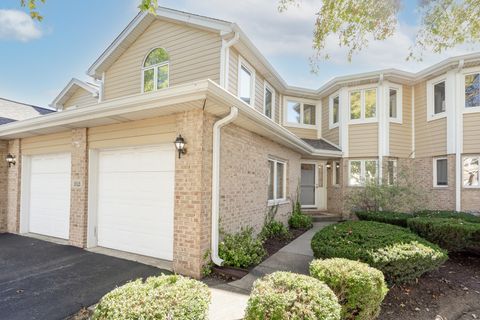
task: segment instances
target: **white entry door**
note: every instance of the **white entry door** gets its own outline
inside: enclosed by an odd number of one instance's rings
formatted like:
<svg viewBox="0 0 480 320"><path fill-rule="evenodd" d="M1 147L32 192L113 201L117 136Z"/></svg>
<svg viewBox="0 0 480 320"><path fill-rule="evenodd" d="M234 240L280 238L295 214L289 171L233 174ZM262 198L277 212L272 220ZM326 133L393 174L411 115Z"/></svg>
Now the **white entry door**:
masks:
<svg viewBox="0 0 480 320"><path fill-rule="evenodd" d="M106 150L98 151L97 220L97 245L105 247L173 261L173 227L174 193L175 152L173 144L164 145Z"/></svg>
<svg viewBox="0 0 480 320"><path fill-rule="evenodd" d="M26 186L22 188L22 213L25 217L21 220L25 225L20 227L23 231L65 239L69 239L70 207L71 158L70 153L61 153L59 154L51 154L28 156L24 158L24 175Z"/></svg>
<svg viewBox="0 0 480 320"><path fill-rule="evenodd" d="M326 209L326 171L326 163L322 161L306 161L301 163L300 195L300 202L303 208L307 208L322 210Z"/></svg>

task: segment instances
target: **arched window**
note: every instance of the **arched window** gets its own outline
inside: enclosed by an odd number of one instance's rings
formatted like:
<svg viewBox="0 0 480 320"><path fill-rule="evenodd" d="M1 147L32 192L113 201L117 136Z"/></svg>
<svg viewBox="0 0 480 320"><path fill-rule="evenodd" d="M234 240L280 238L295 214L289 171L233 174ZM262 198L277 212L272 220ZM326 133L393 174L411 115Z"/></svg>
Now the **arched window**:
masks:
<svg viewBox="0 0 480 320"><path fill-rule="evenodd" d="M143 88L143 92L147 92L167 88L169 85L169 56L166 50L162 48L156 48L151 51L147 56L145 60L142 68Z"/></svg>

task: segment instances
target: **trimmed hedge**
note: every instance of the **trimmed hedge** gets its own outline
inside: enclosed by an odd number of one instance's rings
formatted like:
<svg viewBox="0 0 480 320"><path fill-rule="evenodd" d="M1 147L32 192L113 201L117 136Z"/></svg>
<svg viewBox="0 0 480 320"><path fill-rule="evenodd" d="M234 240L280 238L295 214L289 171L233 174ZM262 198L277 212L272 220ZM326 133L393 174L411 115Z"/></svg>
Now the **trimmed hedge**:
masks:
<svg viewBox="0 0 480 320"><path fill-rule="evenodd" d="M451 252L467 252L480 253L480 224L476 223L468 222L462 219L423 217L408 219L408 227L420 236L430 241Z"/></svg>
<svg viewBox="0 0 480 320"><path fill-rule="evenodd" d="M219 244L219 257L223 259L225 265L240 268L247 268L251 265L260 263L266 254L266 252L263 246L262 240L253 236L253 228L246 228L237 233L225 235L223 240Z"/></svg>
<svg viewBox="0 0 480 320"><path fill-rule="evenodd" d="M363 211L361 212L356 212L357 217L361 220L374 221L391 224L396 225L403 227L407 227L407 220L414 216L409 214L396 212L376 211Z"/></svg>
<svg viewBox="0 0 480 320"><path fill-rule="evenodd" d="M314 260L310 265L310 275L315 278L326 283L333 291L337 296L342 307L342 319L369 320L375 319L379 314L380 310L380 306L388 290L385 282L383 273L379 270L371 267L367 264L361 262L340 258L334 258L323 260Z"/></svg>
<svg viewBox="0 0 480 320"><path fill-rule="evenodd" d="M392 225L370 221L349 221L325 227L315 234L311 243L315 258L333 258L337 257L364 262L382 271L388 283L402 283L410 281L429 271L435 270L448 259L446 251L414 234L407 229Z"/></svg>
<svg viewBox="0 0 480 320"><path fill-rule="evenodd" d="M416 212L415 215L416 217L420 217L443 218L449 218L460 219L468 222L475 223L480 223L480 216L475 216L475 215L464 212L449 211L441 210L423 210L425 211Z"/></svg>
<svg viewBox="0 0 480 320"><path fill-rule="evenodd" d="M290 228L299 229L309 229L313 227L313 218L310 216L305 214L299 213L294 212L290 217L288 221Z"/></svg>
<svg viewBox="0 0 480 320"><path fill-rule="evenodd" d="M317 319L328 320L341 320L340 316L341 308L335 295L327 285L316 279L303 275L296 274L288 272L275 272L255 281L252 292L249 298L245 316L245 320L287 320L294 319L313 320Z"/></svg>
<svg viewBox="0 0 480 320"><path fill-rule="evenodd" d="M146 319L182 319L189 320L208 319L208 309L210 301L210 293L208 287L204 284L198 281L177 275L163 275L161 276L147 278L145 282L140 279L128 283L111 291L104 296L97 305L93 314L92 319L97 320L112 320L123 319L127 320Z"/></svg>

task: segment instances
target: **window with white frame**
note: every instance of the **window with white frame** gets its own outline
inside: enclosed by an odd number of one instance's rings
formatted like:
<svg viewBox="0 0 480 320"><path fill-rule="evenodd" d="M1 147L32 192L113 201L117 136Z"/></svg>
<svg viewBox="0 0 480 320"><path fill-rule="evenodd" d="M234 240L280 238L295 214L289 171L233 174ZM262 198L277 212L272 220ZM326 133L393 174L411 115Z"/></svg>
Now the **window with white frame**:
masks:
<svg viewBox="0 0 480 320"><path fill-rule="evenodd" d="M333 163L333 171L332 184L336 186L340 185L341 173L340 174L341 170L340 163L341 162L335 161Z"/></svg>
<svg viewBox="0 0 480 320"><path fill-rule="evenodd" d="M329 98L329 125L330 129L337 127L338 127L339 123L339 120L340 98L338 94L334 95Z"/></svg>
<svg viewBox="0 0 480 320"><path fill-rule="evenodd" d="M447 116L446 115L446 81L444 76L437 78L433 79L427 82L427 109L428 111L427 116L427 120L433 120Z"/></svg>
<svg viewBox="0 0 480 320"><path fill-rule="evenodd" d="M285 114L286 124L308 127L312 127L316 125L316 104L312 102L298 101L294 99L287 99L285 105Z"/></svg>
<svg viewBox="0 0 480 320"><path fill-rule="evenodd" d="M268 118L273 119L274 115L275 97L275 91L272 86L270 86L266 81L264 84L264 113Z"/></svg>
<svg viewBox="0 0 480 320"><path fill-rule="evenodd" d="M245 61L241 58L239 59L238 78L238 94L239 98L248 104L252 106L254 105L255 87L255 72L253 68Z"/></svg>
<svg viewBox="0 0 480 320"><path fill-rule="evenodd" d="M387 184L389 185L393 185L396 183L397 177L397 160L388 160L387 163Z"/></svg>
<svg viewBox="0 0 480 320"><path fill-rule="evenodd" d="M400 123L402 122L402 87L400 86L398 87L389 87L388 90L388 96L387 100L388 102L389 118L391 122L395 122Z"/></svg>
<svg viewBox="0 0 480 320"><path fill-rule="evenodd" d="M161 89L169 87L169 56L166 50L162 48L156 48L149 52L146 58L142 67L142 92L148 92Z"/></svg>
<svg viewBox="0 0 480 320"><path fill-rule="evenodd" d="M466 188L480 188L480 155L475 156L467 156L463 158L463 186Z"/></svg>
<svg viewBox="0 0 480 320"><path fill-rule="evenodd" d="M268 162L269 167L268 190L268 202L274 202L280 201L286 199L286 162L278 160L273 159L269 159Z"/></svg>
<svg viewBox="0 0 480 320"><path fill-rule="evenodd" d="M480 73L469 74L465 75L465 83L464 81L465 87L464 91L465 97L465 108L475 108L480 107Z"/></svg>
<svg viewBox="0 0 480 320"><path fill-rule="evenodd" d="M364 186L368 182L372 182L376 181L378 172L378 160L349 160L349 178L348 182L349 186Z"/></svg>
<svg viewBox="0 0 480 320"><path fill-rule="evenodd" d="M357 121L367 120L371 120L376 119L377 113L377 88L370 88L368 89L364 89L351 91L349 95L350 116L350 120Z"/></svg>
<svg viewBox="0 0 480 320"><path fill-rule="evenodd" d="M433 170L434 182L433 180L434 187L447 187L448 185L448 162L447 158L434 158L433 166Z"/></svg>

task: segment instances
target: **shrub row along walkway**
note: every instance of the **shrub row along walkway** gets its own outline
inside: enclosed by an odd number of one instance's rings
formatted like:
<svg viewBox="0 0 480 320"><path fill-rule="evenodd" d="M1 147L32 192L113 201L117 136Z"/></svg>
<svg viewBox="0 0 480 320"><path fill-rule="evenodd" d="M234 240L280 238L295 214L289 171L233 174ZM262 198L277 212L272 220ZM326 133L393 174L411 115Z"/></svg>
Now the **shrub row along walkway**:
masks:
<svg viewBox="0 0 480 320"><path fill-rule="evenodd" d="M212 301L210 308L210 320L232 320L243 319L248 297L252 288L254 281L268 274L278 271L288 271L308 275L309 273L309 265L313 258L313 253L311 249L311 240L317 231L334 222L314 223L313 228L309 230L257 266L247 275L239 280L224 284L211 285Z"/></svg>

